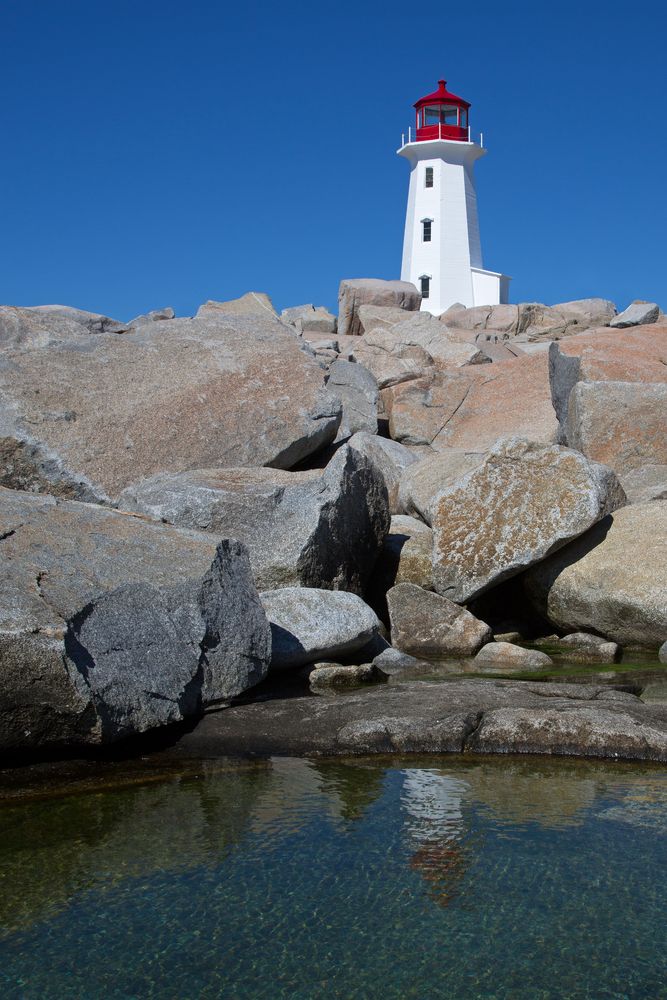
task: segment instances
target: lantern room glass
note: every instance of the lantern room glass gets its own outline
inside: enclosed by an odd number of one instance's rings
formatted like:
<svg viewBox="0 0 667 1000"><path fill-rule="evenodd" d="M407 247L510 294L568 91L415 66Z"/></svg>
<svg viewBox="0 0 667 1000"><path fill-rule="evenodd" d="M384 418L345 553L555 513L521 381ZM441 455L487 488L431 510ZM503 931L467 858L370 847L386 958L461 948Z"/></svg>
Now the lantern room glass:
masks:
<svg viewBox="0 0 667 1000"><path fill-rule="evenodd" d="M431 125L440 125L455 126L467 128L467 109L452 105L443 104L441 105L429 105L424 107L420 113L419 127L423 127Z"/></svg>

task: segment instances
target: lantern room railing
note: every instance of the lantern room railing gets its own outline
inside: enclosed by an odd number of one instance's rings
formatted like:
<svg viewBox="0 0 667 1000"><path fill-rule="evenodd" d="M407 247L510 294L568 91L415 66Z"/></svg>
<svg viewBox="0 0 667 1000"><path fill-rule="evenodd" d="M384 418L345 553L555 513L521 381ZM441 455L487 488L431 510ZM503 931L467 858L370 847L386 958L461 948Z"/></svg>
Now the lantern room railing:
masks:
<svg viewBox="0 0 667 1000"><path fill-rule="evenodd" d="M454 141L460 141L475 142L470 126L467 126L467 139L452 139L451 132L447 132L451 127L443 124L427 126L430 133L432 129L437 129L437 134L430 134L427 139L423 139L420 141L430 141L434 139L444 139ZM423 130L421 128L417 130L410 126L407 133L407 143L419 141L416 133ZM401 134L401 147L406 145L406 132ZM478 141L480 146L484 148L483 137L483 133L480 131Z"/></svg>

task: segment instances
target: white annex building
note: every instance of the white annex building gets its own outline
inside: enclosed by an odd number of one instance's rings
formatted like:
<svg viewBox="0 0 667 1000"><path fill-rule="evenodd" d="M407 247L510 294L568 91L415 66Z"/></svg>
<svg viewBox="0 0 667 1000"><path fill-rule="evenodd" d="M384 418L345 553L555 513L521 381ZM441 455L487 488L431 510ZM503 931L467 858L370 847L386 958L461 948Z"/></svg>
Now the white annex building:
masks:
<svg viewBox="0 0 667 1000"><path fill-rule="evenodd" d="M401 279L414 283L423 295L422 308L438 316L456 301L468 307L507 303L510 277L483 268L474 177L473 173L475 161L487 152L481 144L472 140L469 122L469 103L446 90L446 81L440 80L438 90L416 102L416 127L404 136L398 153L410 162L410 177L402 262Z"/></svg>

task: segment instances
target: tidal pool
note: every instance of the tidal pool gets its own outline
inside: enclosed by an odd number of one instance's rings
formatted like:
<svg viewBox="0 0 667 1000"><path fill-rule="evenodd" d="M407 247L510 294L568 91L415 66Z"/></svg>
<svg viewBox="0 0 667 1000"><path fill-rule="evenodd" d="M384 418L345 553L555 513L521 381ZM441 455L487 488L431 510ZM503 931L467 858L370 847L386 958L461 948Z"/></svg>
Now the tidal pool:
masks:
<svg viewBox="0 0 667 1000"><path fill-rule="evenodd" d="M51 781L17 793L0 803L0 995L4 998L297 998L383 998L491 998L539 1000L543 998L659 998L667 995L664 905L667 898L667 771L655 766L547 759L438 757L339 760L195 761L164 766L152 761L105 765L102 773L75 775L60 791Z"/></svg>

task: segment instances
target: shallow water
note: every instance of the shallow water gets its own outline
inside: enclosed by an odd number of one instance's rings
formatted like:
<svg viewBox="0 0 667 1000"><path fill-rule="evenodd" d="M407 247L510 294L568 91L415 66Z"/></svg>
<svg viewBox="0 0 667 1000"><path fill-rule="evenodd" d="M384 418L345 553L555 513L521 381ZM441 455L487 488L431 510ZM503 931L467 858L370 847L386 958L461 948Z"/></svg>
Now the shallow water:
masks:
<svg viewBox="0 0 667 1000"><path fill-rule="evenodd" d="M26 796L0 804L0 995L4 998L284 998L409 998L560 998L659 998L667 995L664 901L667 896L667 771L653 766L562 760L448 757L332 761L192 762L175 774L110 764L104 773L115 783L95 792L70 782L68 795Z"/></svg>

